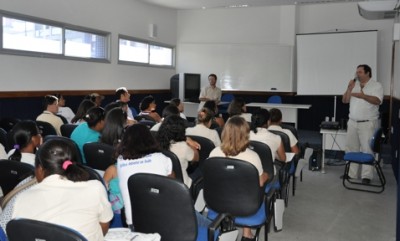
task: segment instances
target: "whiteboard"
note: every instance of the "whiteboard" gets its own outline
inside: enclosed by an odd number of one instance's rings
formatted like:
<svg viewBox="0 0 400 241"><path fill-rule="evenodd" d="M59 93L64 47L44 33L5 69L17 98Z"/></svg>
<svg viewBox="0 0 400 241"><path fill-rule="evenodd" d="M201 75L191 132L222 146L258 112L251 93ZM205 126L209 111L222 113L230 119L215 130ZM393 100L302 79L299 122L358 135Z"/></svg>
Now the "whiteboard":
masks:
<svg viewBox="0 0 400 241"><path fill-rule="evenodd" d="M296 35L297 51L297 95L342 95L346 90L349 80L354 78L357 66L361 64L366 64L370 66L372 70L372 78L376 79L377 74L376 70L377 62L377 31L361 31L357 32L341 32L327 33Z"/></svg>
<svg viewBox="0 0 400 241"><path fill-rule="evenodd" d="M202 83L202 87L208 84L207 76L211 73L215 73L218 77L217 85L223 90L256 91L272 91L289 92L293 91L293 83L292 79L293 73L292 67L293 65L293 46L257 44L212 44L184 43L177 46L177 72L201 73Z"/></svg>

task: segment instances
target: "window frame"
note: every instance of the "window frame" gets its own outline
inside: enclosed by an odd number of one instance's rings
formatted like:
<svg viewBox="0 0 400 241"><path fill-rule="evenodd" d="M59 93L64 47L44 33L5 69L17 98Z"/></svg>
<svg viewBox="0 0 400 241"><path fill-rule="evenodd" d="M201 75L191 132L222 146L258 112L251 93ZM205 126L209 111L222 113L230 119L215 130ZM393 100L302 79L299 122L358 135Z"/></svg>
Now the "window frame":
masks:
<svg viewBox="0 0 400 241"><path fill-rule="evenodd" d="M121 34L119 34L118 37L118 57L117 55L118 64L127 65L131 65L138 66L163 68L170 69L174 69L175 67L175 63L176 47L171 45L166 44L147 40L134 37ZM137 42L145 44L149 45L148 46L147 52L148 56L148 62L146 63L137 62L124 60L120 60L120 39L124 40ZM171 65L162 65L150 64L151 59L150 52L150 47L152 46L162 47L165 48L169 48L172 50L171 59Z"/></svg>
<svg viewBox="0 0 400 241"><path fill-rule="evenodd" d="M0 54L6 54L22 56L45 58L52 58L68 60L74 60L92 62L107 63L111 63L111 33L104 31L70 24L36 17L21 14L0 10ZM39 24L48 25L54 27L58 27L62 29L62 49L60 54L23 50L3 48L3 17L15 19L23 21L27 21ZM105 57L103 58L68 56L65 55L66 36L65 35L66 30L78 31L90 34L101 36L105 38Z"/></svg>

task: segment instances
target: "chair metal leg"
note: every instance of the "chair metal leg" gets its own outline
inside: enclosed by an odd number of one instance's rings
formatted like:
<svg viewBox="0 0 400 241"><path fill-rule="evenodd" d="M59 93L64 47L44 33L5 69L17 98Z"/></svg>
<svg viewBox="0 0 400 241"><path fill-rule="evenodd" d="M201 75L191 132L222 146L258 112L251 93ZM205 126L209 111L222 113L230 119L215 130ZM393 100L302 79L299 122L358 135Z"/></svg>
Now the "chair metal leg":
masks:
<svg viewBox="0 0 400 241"><path fill-rule="evenodd" d="M386 180L381 168L379 164L379 162L374 161L374 163L372 164L377 172L380 184L368 183L370 184L363 183L359 180L355 180L351 179L348 175L350 167L351 161L347 161L346 165L345 166L345 170L343 180L343 185L346 189L374 193L381 193L383 192L385 188ZM366 188L357 188L360 187L363 186Z"/></svg>

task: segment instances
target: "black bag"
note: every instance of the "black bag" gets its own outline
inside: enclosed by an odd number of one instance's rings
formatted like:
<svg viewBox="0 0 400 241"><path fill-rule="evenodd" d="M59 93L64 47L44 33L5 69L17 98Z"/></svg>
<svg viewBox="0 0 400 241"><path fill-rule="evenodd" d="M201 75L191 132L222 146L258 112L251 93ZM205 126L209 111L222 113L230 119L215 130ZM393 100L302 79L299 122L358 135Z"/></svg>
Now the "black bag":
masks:
<svg viewBox="0 0 400 241"><path fill-rule="evenodd" d="M322 150L320 149L314 149L313 153L310 158L309 161L309 170L314 171L319 171L321 169L322 157Z"/></svg>

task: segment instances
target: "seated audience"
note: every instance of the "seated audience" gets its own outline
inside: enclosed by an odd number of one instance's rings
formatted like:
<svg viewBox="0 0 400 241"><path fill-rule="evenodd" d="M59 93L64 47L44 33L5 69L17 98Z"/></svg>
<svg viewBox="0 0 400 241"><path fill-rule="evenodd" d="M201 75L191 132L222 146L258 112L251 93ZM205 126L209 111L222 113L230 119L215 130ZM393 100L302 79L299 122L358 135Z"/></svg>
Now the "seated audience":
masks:
<svg viewBox="0 0 400 241"><path fill-rule="evenodd" d="M198 151L199 147L198 143L193 145L190 140L187 140L185 133L185 123L183 119L176 115L172 115L164 119L162 123L158 132L158 140L162 149L169 150L174 153L179 159L181 166L182 173L184 182L188 187L191 187L192 181L188 174L186 170L188 167L190 161L199 161L199 153Z"/></svg>
<svg viewBox="0 0 400 241"><path fill-rule="evenodd" d="M297 145L298 141L297 139L291 131L287 129L285 129L280 126L282 123L282 114L280 110L275 108L274 108L270 110L270 120L268 126L268 130L272 130L279 131L284 133L288 136L290 141L291 151L292 152L296 154L300 154L300 150Z"/></svg>
<svg viewBox="0 0 400 241"><path fill-rule="evenodd" d="M267 130L268 126L269 116L269 111L265 109L260 109L252 115L252 130L250 133L250 140L259 141L264 143L269 146L271 151L273 160L277 159L278 160L284 162L286 161L286 156L284 147L280 136L272 133Z"/></svg>
<svg viewBox="0 0 400 241"><path fill-rule="evenodd" d="M242 160L248 162L252 164L257 168L259 175L260 183L260 187L263 187L265 182L268 180L268 174L264 172L261 161L257 153L253 151L248 148L249 144L249 135L250 129L248 124L242 117L236 116L232 116L227 122L222 132L222 142L220 146L215 148L210 154L210 157L228 157ZM242 240L254 240L254 236L251 232L251 228L247 227L243 227L243 236Z"/></svg>
<svg viewBox="0 0 400 241"><path fill-rule="evenodd" d="M57 117L58 109L58 98L52 95L48 95L44 97L43 104L44 109L43 113L39 115L36 119L37 121L41 121L49 123L54 127L58 135L62 136L61 135L60 127L64 124L62 120L58 115Z"/></svg>
<svg viewBox="0 0 400 241"><path fill-rule="evenodd" d="M210 128L212 129L221 128L224 126L225 122L221 115L218 114L218 106L216 103L216 101L210 100L209 100L205 102L203 108L207 108L213 111L213 116L212 123Z"/></svg>
<svg viewBox="0 0 400 241"><path fill-rule="evenodd" d="M151 131L158 131L164 119L168 117L168 116L175 115L179 116L179 110L176 106L172 105L167 105L163 110L162 114L162 118L160 122L155 124L151 129Z"/></svg>
<svg viewBox="0 0 400 241"><path fill-rule="evenodd" d="M115 146L121 141L123 133L127 123L127 113L123 111L121 107L117 107L112 109L106 114L104 123L104 127L101 135L100 142L113 146Z"/></svg>
<svg viewBox="0 0 400 241"><path fill-rule="evenodd" d="M246 104L243 98L239 97L236 97L229 105L227 111L230 117L236 116L236 115L241 117L244 118L249 124L251 121L251 115L250 113L246 113L247 111Z"/></svg>
<svg viewBox="0 0 400 241"><path fill-rule="evenodd" d="M83 151L83 145L87 143L94 142L98 142L100 138L100 134L104 127L104 112L103 108L99 107L93 107L88 110L86 115L84 117L85 122L78 125L74 130L71 135L71 139L76 142L78 146L82 156L82 160L85 165L86 162Z"/></svg>
<svg viewBox="0 0 400 241"><path fill-rule="evenodd" d="M54 97L55 95L58 99L59 100L58 105L58 112L57 114L62 116L69 122L67 123L71 123L71 122L75 115L73 111L69 107L65 106L65 103L66 101L62 94L55 94Z"/></svg>
<svg viewBox="0 0 400 241"><path fill-rule="evenodd" d="M187 119L183 112L184 112L184 106L182 101L178 98L175 98L170 101L170 105L174 105L174 106L178 107L178 109L180 113L180 117L184 119Z"/></svg>
<svg viewBox="0 0 400 241"><path fill-rule="evenodd" d="M144 97L141 102L139 107L141 111L139 114L139 116L144 116L151 117L148 119L151 119L155 121L155 122L159 122L161 121L161 117L159 115L156 111L156 105L155 100L153 96L149 95L149 96Z"/></svg>
<svg viewBox="0 0 400 241"><path fill-rule="evenodd" d="M186 129L186 135L190 135L199 136L207 138L213 142L215 146L220 146L221 142L220 138L216 130L210 129L211 123L212 125L213 112L207 108L202 108L198 114L197 123L198 124L194 127L190 127Z"/></svg>
<svg viewBox="0 0 400 241"><path fill-rule="evenodd" d="M104 175L104 179L110 189L110 193L118 194L118 190L114 190L119 187L125 208L126 220L128 225L132 225L131 204L127 184L129 177L137 173L151 173L166 176L174 176L172 169L172 163L169 158L162 154L158 144L151 134L149 130L146 126L139 124L134 124L126 129L126 131L120 143L117 147L116 153L117 159L117 166L110 166L106 171ZM119 178L119 186L114 182L118 182ZM119 208L123 208L120 205Z"/></svg>
<svg viewBox="0 0 400 241"><path fill-rule="evenodd" d="M90 241L104 241L104 236L108 232L109 222L113 217L111 206L108 200L106 191L102 183L97 180L89 180L89 175L81 165L76 162L78 154L74 146L62 140L50 140L42 145L38 152L35 162L36 169L35 173L38 184L18 196L16 200L12 215L12 218L27 218L51 223L68 227L79 232Z"/></svg>
<svg viewBox="0 0 400 241"><path fill-rule="evenodd" d="M11 131L11 138L13 145L14 143L14 148L9 151L8 155L8 159L21 162L30 164L34 167L35 160L35 156L36 150L42 142L42 137L38 128L35 122L30 120L25 120L19 122L15 125Z"/></svg>
<svg viewBox="0 0 400 241"><path fill-rule="evenodd" d="M96 105L97 107L101 107L101 104L105 97L97 93L91 93L90 95L92 100Z"/></svg>
<svg viewBox="0 0 400 241"><path fill-rule="evenodd" d="M89 109L93 107L95 107L95 103L90 100L86 99L84 99L80 104L76 113L74 117L72 118L71 123L78 124L79 124L82 122L84 122L84 117Z"/></svg>
<svg viewBox="0 0 400 241"><path fill-rule="evenodd" d="M128 103L130 100L131 95L130 94L126 87L121 87L117 88L115 93L116 95L116 102L123 102L128 104ZM127 110L127 114L129 119L134 119L134 117L132 111L128 106Z"/></svg>

